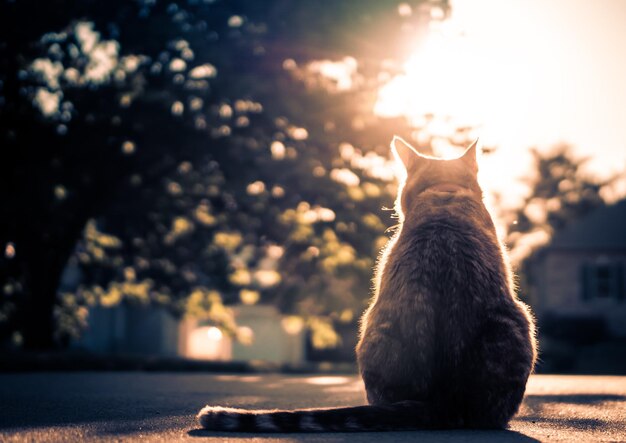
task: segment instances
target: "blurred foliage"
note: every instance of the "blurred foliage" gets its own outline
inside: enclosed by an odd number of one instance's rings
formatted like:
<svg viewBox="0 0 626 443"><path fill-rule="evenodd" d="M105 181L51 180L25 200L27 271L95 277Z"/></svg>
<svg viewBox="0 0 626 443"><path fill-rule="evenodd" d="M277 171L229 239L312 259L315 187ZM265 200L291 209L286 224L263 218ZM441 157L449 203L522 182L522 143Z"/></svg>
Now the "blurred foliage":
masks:
<svg viewBox="0 0 626 443"><path fill-rule="evenodd" d="M122 302L162 304L176 313L202 317L231 332L235 330L228 303L275 303L282 311L305 316L319 346L333 344L332 322L355 318L368 300L371 268L389 222L379 214L381 206L392 207L394 187L388 162L388 143L394 133L406 134L412 131L403 119L380 119L371 113L379 85L396 70L435 9L446 11L446 1L410 2L350 0L313 2L192 0L173 2L150 0L96 2L36 1L0 2L0 142L2 146L0 244L6 249L0 263L3 292L0 304L0 336L13 338L17 332L27 348L49 347L79 333L86 321L86 308L94 304L109 306Z"/></svg>
<svg viewBox="0 0 626 443"><path fill-rule="evenodd" d="M569 146L561 145L547 151L531 150L534 166L528 179L529 193L522 206L514 211L504 215L509 223L507 241L516 257L516 261L521 261L533 253L535 248L546 244L555 232L597 208L605 204L601 194L602 188L610 185L617 177L601 180L585 172L583 167L588 159L576 157Z"/></svg>
<svg viewBox="0 0 626 443"><path fill-rule="evenodd" d="M607 179L601 180L584 171L584 165L588 159L577 157L568 145L558 145L547 151L531 150L533 158L533 167L527 181L529 189L528 196L520 207L501 215L508 226L506 240L512 262L519 275L520 295L525 298L529 295L532 284L531 264L533 260L542 249L549 244L554 233L596 209L607 204L602 196L602 190L611 186L618 179L617 175Z"/></svg>

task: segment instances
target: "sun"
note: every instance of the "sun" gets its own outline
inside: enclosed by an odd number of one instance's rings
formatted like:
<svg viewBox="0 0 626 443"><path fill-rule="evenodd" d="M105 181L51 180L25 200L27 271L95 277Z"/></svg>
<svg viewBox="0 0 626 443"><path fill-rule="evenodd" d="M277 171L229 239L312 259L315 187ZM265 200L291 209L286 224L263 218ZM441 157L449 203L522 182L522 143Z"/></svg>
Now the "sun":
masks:
<svg viewBox="0 0 626 443"><path fill-rule="evenodd" d="M417 122L423 115L431 114L446 118L451 117L474 124L477 114L476 104L480 107L480 91L483 81L480 74L482 70L476 57L466 48L461 39L452 39L439 34L432 34L416 51L404 65L404 72L392 80L381 88L375 110L378 115L387 116L404 115Z"/></svg>
<svg viewBox="0 0 626 443"><path fill-rule="evenodd" d="M483 146L494 146L498 148L496 152L483 158L481 176L483 187L489 191L496 191L503 195L520 195L520 187L511 177L511 163L526 162L525 153L511 151L508 147L514 145L514 137L523 130L524 116L527 112L528 90L531 84L526 72L512 56L465 32L460 24L450 20L439 23L430 30L425 40L419 43L412 54L403 65L403 72L394 77L380 88L374 111L377 115L385 117L405 116L414 127L426 132L432 137L432 148L435 155L446 158L455 157L462 153L461 149L448 141L458 127L472 128L469 134L470 138L479 137ZM517 198L508 202L512 205L519 203Z"/></svg>
<svg viewBox="0 0 626 443"><path fill-rule="evenodd" d="M519 125L533 105L530 100L531 92L537 93L534 70L528 65L529 59L516 46L510 47L478 29L472 28L471 17L453 17L431 22L425 36L415 42L413 52L402 66L402 72L394 77L380 88L374 111L379 116L405 116L419 127L425 115L432 115L437 119L447 121L450 125L479 127L482 138L488 137L490 142L504 142L507 133L521 129Z"/></svg>

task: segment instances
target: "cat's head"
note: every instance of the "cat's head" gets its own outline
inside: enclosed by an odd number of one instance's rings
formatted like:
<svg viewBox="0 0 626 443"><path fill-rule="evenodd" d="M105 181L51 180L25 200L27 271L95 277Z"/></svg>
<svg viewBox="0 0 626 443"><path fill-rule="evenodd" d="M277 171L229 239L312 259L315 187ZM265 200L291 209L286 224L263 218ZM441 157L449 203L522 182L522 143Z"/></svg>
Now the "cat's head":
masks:
<svg viewBox="0 0 626 443"><path fill-rule="evenodd" d="M469 197L475 199L482 199L482 192L477 179L478 170L477 159L477 139L460 157L453 159L441 159L419 153L416 149L399 137L394 137L391 146L392 151L402 169L406 172L406 177L400 187L398 198L399 209L405 214L413 208L420 198L430 198L438 200L444 200L456 197Z"/></svg>

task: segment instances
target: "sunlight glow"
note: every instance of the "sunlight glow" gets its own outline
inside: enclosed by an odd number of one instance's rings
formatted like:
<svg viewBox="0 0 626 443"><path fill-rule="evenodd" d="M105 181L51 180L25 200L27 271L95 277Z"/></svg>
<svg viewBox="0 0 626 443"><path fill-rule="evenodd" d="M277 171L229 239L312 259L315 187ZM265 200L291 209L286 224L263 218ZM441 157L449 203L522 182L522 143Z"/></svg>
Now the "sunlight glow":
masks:
<svg viewBox="0 0 626 443"><path fill-rule="evenodd" d="M359 186L360 180L358 176L348 168L336 168L330 171L330 178L335 181L345 184L347 186Z"/></svg>
<svg viewBox="0 0 626 443"><path fill-rule="evenodd" d="M308 70L313 73L332 81L334 85L333 89L338 92L350 90L353 86L357 76L358 66L356 59L350 57L346 57L339 61L321 60L311 62L308 66Z"/></svg>
<svg viewBox="0 0 626 443"><path fill-rule="evenodd" d="M625 86L626 64L614 42L623 40L625 29L622 24L626 4L619 0L607 0L600 9L594 2L582 2L527 0L450 0L450 17L434 14L425 37L415 36L416 46L399 74L388 73L389 80L381 87L374 112L382 116L406 116L416 128L415 133L403 135L423 146L429 144L432 132L437 137L455 127L465 126L471 129L470 138L478 136L486 147L497 149L484 157L480 164L484 187L502 193L499 205L509 208L520 205L528 189L518 180L528 174L532 167L532 160L527 148L548 149L555 144L565 142L571 145L576 153L589 156L585 171L602 179L623 170L626 159L624 146ZM612 202L626 195L625 181L620 185L602 192ZM449 155L443 143L435 149L438 155Z"/></svg>
<svg viewBox="0 0 626 443"><path fill-rule="evenodd" d="M497 58L483 50L464 34L461 28L452 21L441 24L431 31L426 41L421 44L405 64L403 73L395 77L381 88L374 111L380 116L407 116L417 126L422 125L425 114L443 118L443 122L450 122L457 126L480 125L488 118L504 109L509 110L511 106L506 106L506 102L516 98L521 99L512 101L517 104L523 103L523 94L528 85L524 70L519 70L506 54L498 54Z"/></svg>
<svg viewBox="0 0 626 443"><path fill-rule="evenodd" d="M206 332L208 338L212 341L220 341L223 337L223 335L220 329L216 327L209 327Z"/></svg>
<svg viewBox="0 0 626 443"><path fill-rule="evenodd" d="M413 11L411 6L407 3L400 3L398 6L398 14L402 17L408 17L412 15Z"/></svg>
<svg viewBox="0 0 626 443"><path fill-rule="evenodd" d="M187 347L186 356L190 358L214 360L228 360L232 358L231 340L223 334L221 330L214 326L204 326L193 329L188 335L186 347Z"/></svg>
<svg viewBox="0 0 626 443"><path fill-rule="evenodd" d="M483 145L509 148L517 145L515 138L524 133L524 117L529 111L529 90L533 82L526 68L508 52L484 46L483 42L466 33L461 23L450 19L443 21L434 21L425 40L420 42L403 67L403 72L393 77L380 88L374 112L380 116L391 117L405 116L416 130L411 136L418 144L425 143L430 139L434 154L442 158L457 158L463 151L449 141L459 135L454 132L459 128L468 128L469 139L479 137ZM527 152L520 150L513 153L508 148L505 152L497 151L481 159L481 183L486 191L495 190L505 194L501 204L510 207L519 204L526 191L514 178L530 164Z"/></svg>
<svg viewBox="0 0 626 443"><path fill-rule="evenodd" d="M309 377L304 381L308 384L325 386L326 385L337 385L349 383L350 381L349 377L335 376L317 376L313 377Z"/></svg>

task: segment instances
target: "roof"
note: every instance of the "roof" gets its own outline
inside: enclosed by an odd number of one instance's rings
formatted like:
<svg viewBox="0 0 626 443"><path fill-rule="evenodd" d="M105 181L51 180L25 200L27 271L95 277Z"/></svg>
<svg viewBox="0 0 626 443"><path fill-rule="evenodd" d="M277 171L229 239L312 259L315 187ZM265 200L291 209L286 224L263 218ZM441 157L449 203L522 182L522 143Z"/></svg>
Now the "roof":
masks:
<svg viewBox="0 0 626 443"><path fill-rule="evenodd" d="M615 204L597 209L584 217L570 224L563 229L555 234L549 247L551 248L566 249L622 250L626 249L626 200L622 200Z"/></svg>

